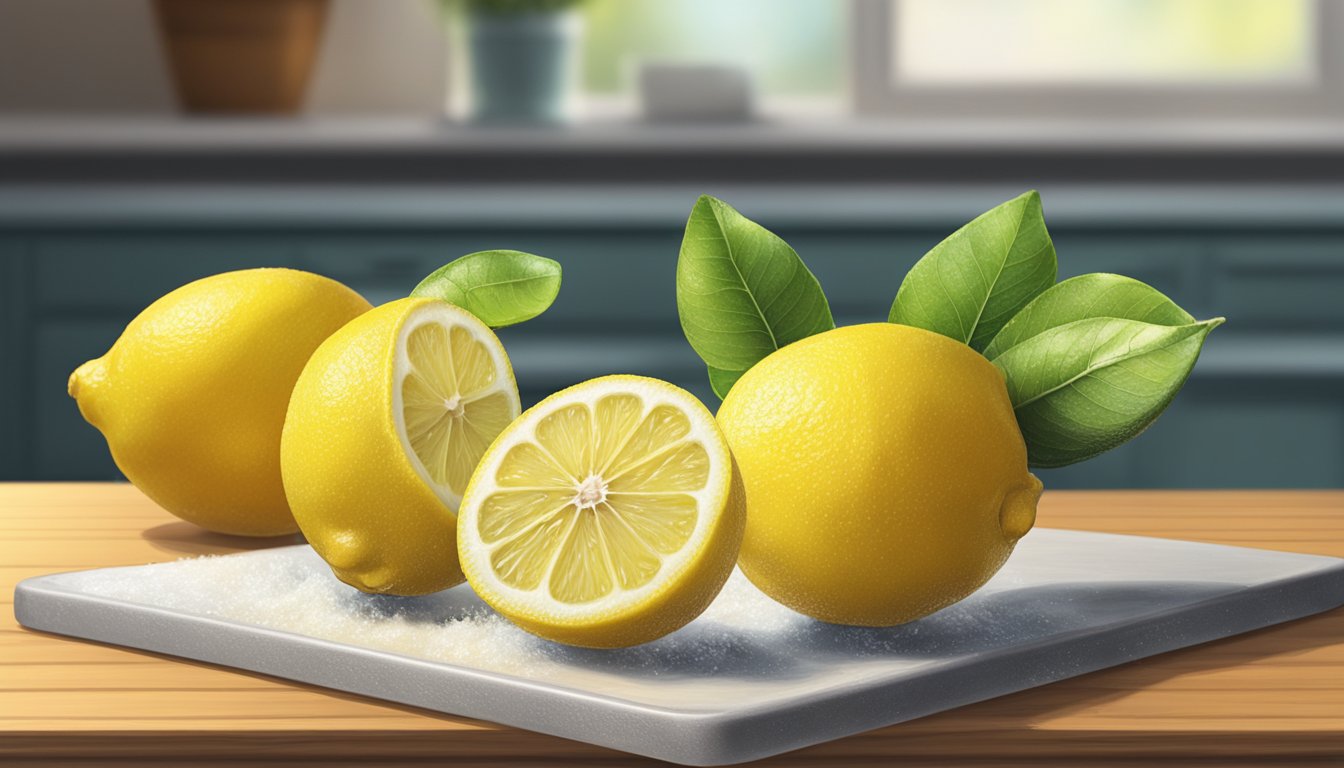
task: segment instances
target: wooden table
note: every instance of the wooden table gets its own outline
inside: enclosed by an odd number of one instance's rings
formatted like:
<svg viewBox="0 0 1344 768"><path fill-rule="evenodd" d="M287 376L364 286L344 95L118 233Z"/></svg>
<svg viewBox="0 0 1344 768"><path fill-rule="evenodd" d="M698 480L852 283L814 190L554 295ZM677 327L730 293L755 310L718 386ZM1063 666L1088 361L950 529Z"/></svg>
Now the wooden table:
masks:
<svg viewBox="0 0 1344 768"><path fill-rule="evenodd" d="M147 759L204 763L248 759L249 764L368 761L386 765L435 762L457 766L569 764L594 765L650 765L655 761L482 722L449 717L257 675L23 630L12 619L13 587L21 578L65 570L143 563L258 546L255 542L203 532L166 514L129 486L114 484L0 484L0 600L9 605L0 624L0 765L91 759L142 766ZM1330 613L1142 661L772 758L767 765L878 765L903 760L903 764L1066 765L1088 759L1112 766L1203 758L1213 764L1270 764L1298 758L1344 763L1344 609ZM1043 500L1037 524L1344 556L1344 491L1302 492L1048 492Z"/></svg>

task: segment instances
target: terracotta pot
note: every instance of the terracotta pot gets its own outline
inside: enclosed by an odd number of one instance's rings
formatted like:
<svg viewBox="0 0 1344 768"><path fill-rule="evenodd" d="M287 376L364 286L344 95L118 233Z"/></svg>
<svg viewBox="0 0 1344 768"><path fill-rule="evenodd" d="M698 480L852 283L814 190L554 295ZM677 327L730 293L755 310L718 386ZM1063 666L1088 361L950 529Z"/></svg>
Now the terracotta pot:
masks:
<svg viewBox="0 0 1344 768"><path fill-rule="evenodd" d="M156 14L180 102L185 111L207 113L254 113L281 114L296 113L301 107L321 39L329 0L155 0Z"/></svg>

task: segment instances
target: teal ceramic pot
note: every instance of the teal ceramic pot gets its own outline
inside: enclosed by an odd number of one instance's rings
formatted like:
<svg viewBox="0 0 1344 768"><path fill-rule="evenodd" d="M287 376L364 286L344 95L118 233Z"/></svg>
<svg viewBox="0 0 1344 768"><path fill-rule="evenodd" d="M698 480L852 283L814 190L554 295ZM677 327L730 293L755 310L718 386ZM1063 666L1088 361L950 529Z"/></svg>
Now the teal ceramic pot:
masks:
<svg viewBox="0 0 1344 768"><path fill-rule="evenodd" d="M469 25L473 120L485 123L555 124L567 121L571 115L576 87L582 18L575 12L554 13L472 14Z"/></svg>

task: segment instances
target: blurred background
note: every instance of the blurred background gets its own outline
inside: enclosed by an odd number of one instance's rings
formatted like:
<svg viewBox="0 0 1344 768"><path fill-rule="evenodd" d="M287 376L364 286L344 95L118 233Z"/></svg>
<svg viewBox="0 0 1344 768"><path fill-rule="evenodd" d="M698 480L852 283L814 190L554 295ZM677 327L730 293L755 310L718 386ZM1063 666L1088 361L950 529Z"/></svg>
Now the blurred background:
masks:
<svg viewBox="0 0 1344 768"><path fill-rule="evenodd" d="M90 480L119 478L102 440L66 395L66 377L80 362L103 353L133 316L160 295L196 277L238 268L286 265L342 280L377 303L405 295L430 270L471 251L508 247L560 259L566 271L558 303L541 319L503 331L527 406L552 390L601 373L634 372L670 379L718 407L698 359L680 335L673 280L682 227L697 194L713 193L790 241L823 283L839 324L883 320L904 272L932 246L975 215L1029 188L1040 189L1064 277L1097 270L1125 273L1154 285L1198 317L1225 315L1185 389L1159 423L1128 445L1082 465L1041 473L1048 487L1344 487L1344 3L1330 0L468 0L0 0L0 480Z"/></svg>

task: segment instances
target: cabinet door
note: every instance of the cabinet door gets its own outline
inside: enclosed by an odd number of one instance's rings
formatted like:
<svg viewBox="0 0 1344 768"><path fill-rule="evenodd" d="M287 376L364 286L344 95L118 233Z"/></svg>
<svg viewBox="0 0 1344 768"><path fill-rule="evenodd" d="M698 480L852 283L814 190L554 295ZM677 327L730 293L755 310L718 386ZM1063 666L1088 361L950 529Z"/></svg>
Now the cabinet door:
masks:
<svg viewBox="0 0 1344 768"><path fill-rule="evenodd" d="M1143 487L1136 465L1137 456L1144 450L1144 444L1153 438L1141 435L1133 441L1087 461L1066 467L1050 469L1031 469L1039 477L1047 489L1120 489L1136 487Z"/></svg>
<svg viewBox="0 0 1344 768"><path fill-rule="evenodd" d="M453 259L470 251L460 250L466 244L452 234L412 234L355 232L336 237L328 235L310 235L302 237L296 245L296 266L338 280L360 293L375 306L408 295L424 276Z"/></svg>
<svg viewBox="0 0 1344 768"><path fill-rule="evenodd" d="M1344 396L1337 382L1317 380L1242 380L1222 377L1192 381L1154 429L1147 449L1137 456L1137 478L1141 487L1300 488L1344 487Z"/></svg>
<svg viewBox="0 0 1344 768"><path fill-rule="evenodd" d="M76 403L67 393L67 382L70 375L80 364L105 353L120 334L122 327L121 323L102 321L45 321L36 331L34 342L34 362L31 372L32 411L28 421L34 473L32 480L113 480L122 478L114 463L101 433L82 418Z"/></svg>
<svg viewBox="0 0 1344 768"><path fill-rule="evenodd" d="M941 239L933 232L813 230L786 231L780 233L794 248L818 279L826 294L837 326L885 321L903 277L919 258Z"/></svg>
<svg viewBox="0 0 1344 768"><path fill-rule="evenodd" d="M123 324L162 295L193 280L226 271L260 267L291 266L294 254L291 239L283 235L254 236L217 232L194 232L183 234L94 233L36 238L32 247L37 305L44 313L99 314L122 319Z"/></svg>
<svg viewBox="0 0 1344 768"><path fill-rule="evenodd" d="M28 244L23 238L0 238L0 481L29 479L32 468L29 445L29 383L26 374L30 367L30 351L32 347L32 334L30 301L32 292L31 265L27 255Z"/></svg>
<svg viewBox="0 0 1344 768"><path fill-rule="evenodd" d="M1344 329L1344 237L1337 235L1312 237L1287 235L1273 238L1254 237L1216 243L1217 269L1211 274L1212 298L1220 313L1246 328L1286 329L1315 331Z"/></svg>
<svg viewBox="0 0 1344 768"><path fill-rule="evenodd" d="M1225 377L1193 378L1160 419L1148 430L1130 442L1098 458L1066 468L1041 471L1040 476L1048 488L1328 488L1344 486L1344 396L1333 381L1241 380Z"/></svg>
<svg viewBox="0 0 1344 768"><path fill-rule="evenodd" d="M1064 230L1054 234L1059 266L1059 280L1087 273L1102 272L1122 274L1144 282L1163 292L1188 311L1198 316L1207 316L1208 295L1205 278L1210 258L1210 250L1205 239L1198 236L1176 233L1160 236L1126 233L1104 234Z"/></svg>

